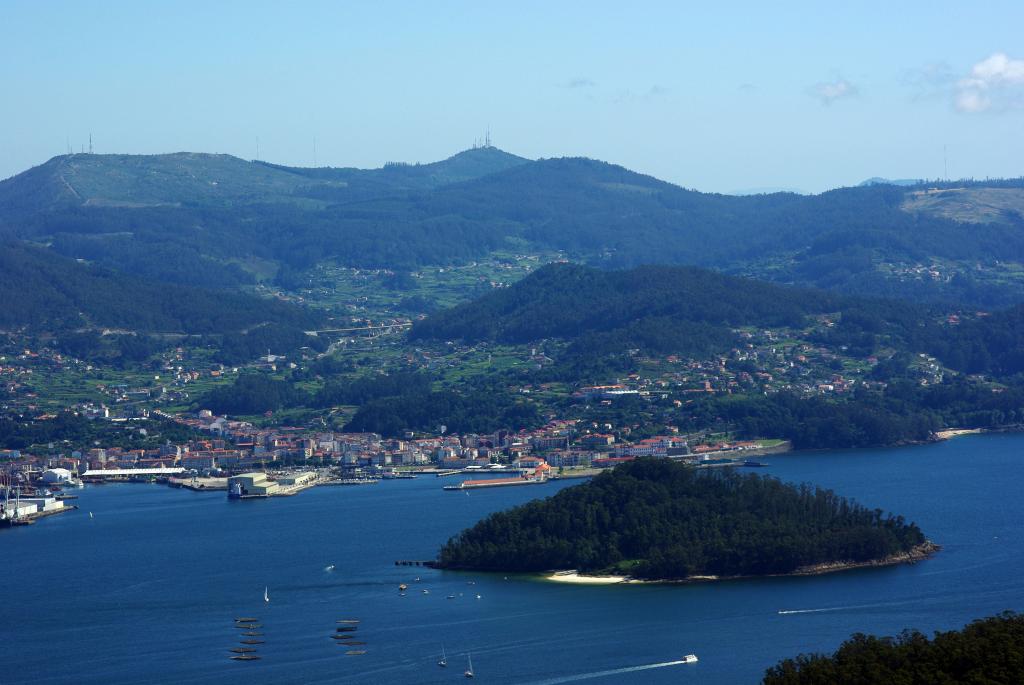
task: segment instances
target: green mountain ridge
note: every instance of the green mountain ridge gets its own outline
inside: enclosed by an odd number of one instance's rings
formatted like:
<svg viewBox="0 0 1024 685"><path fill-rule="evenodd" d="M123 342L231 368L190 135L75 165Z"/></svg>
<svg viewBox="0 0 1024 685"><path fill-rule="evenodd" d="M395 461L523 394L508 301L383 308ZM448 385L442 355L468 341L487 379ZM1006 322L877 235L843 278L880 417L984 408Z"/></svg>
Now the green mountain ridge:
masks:
<svg viewBox="0 0 1024 685"><path fill-rule="evenodd" d="M364 199L369 194L387 194L416 189L427 189L499 171L529 161L493 148L480 148L459 153L445 160L429 164L390 164L378 169L288 167L260 161L248 161L230 155L184 152L154 155L74 154L55 157L41 165L0 183L0 210L18 213L41 210L60 205L133 208L261 204L271 202L295 203L308 208L322 207L330 202L322 196L335 193L339 199Z"/></svg>
<svg viewBox="0 0 1024 685"><path fill-rule="evenodd" d="M780 193L736 197L689 190L612 164L584 158L526 159L489 147L464 151L442 162L416 165L390 164L380 169L298 168L242 160L230 156L183 153L156 156L78 155L62 156L0 183L0 234L50 244L59 253L162 280L224 287L267 277L294 284L303 270L329 259L350 267L410 270L423 266L463 263L511 248L533 253L559 251L575 261L607 267L625 267L648 263L691 264L778 282L814 286L843 292L1001 307L1024 299L1024 180L963 182L940 187L877 185L839 189L816 195ZM261 274L245 265L256 262L269 266Z"/></svg>

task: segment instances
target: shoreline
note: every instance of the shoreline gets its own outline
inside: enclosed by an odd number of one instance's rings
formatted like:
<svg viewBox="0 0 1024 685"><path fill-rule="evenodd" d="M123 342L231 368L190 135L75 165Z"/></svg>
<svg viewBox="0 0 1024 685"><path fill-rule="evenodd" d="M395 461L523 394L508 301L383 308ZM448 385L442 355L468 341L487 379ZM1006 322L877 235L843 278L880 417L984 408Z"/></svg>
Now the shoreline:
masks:
<svg viewBox="0 0 1024 685"><path fill-rule="evenodd" d="M865 568L878 568L906 564L914 564L927 559L941 550L941 546L927 540L910 550L881 559L858 562L850 561L832 562L800 567L789 573L776 574L720 576L710 575L696 575L681 579L648 580L616 575L591 575L581 574L574 570L566 570L540 573L539 577L544 581L579 585L687 584L722 581L809 576L813 576Z"/></svg>

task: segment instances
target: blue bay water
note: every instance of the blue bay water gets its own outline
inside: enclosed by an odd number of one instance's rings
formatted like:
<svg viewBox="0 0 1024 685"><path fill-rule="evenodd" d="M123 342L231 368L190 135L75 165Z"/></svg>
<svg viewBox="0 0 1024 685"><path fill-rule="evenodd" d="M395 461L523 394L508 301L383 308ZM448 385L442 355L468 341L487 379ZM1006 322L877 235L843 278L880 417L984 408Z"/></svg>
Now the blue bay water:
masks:
<svg viewBox="0 0 1024 685"><path fill-rule="evenodd" d="M774 578L693 585L572 586L523 578L394 567L395 559L431 559L447 538L490 512L551 493L574 482L466 493L441 491L447 480L430 477L365 486L317 488L294 497L230 503L222 493L197 493L141 484L91 486L78 491L80 510L0 533L0 651L6 656L0 683L221 683L240 678L253 683L441 683L460 681L470 652L479 683L753 683L778 659L808 651L831 651L854 631L891 634L913 627L929 633L1007 609L1024 610L1022 462L1024 435L984 435L910 448L776 455L763 471L788 481L815 483L915 521L944 549L931 560L914 565L802 578ZM245 663L227 660L240 638L232 620L243 615L260 617L262 661ZM340 618L360 618L358 634L366 655L350 656L330 638ZM696 652L699 664L657 666ZM443 645L449 657L448 669L436 666ZM402 582L410 584L405 597L397 591Z"/></svg>

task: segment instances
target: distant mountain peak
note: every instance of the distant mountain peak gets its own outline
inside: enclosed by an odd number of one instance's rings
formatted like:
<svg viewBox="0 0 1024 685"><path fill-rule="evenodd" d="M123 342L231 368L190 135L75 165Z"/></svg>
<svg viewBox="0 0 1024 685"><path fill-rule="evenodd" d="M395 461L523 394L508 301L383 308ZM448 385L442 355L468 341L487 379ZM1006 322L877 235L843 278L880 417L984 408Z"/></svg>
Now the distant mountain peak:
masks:
<svg viewBox="0 0 1024 685"><path fill-rule="evenodd" d="M890 179L879 177L872 177L860 183L859 186L885 185L906 186L912 186L921 184L923 181L920 179Z"/></svg>

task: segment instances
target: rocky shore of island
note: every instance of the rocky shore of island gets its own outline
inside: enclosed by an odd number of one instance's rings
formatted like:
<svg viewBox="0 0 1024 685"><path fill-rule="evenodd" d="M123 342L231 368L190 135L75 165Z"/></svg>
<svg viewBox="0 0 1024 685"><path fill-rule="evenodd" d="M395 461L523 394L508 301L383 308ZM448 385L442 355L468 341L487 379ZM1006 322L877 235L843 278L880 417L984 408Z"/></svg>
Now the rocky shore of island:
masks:
<svg viewBox="0 0 1024 685"><path fill-rule="evenodd" d="M575 570L552 571L541 575L544 580L563 583L583 585L638 584L663 583L692 583L772 577L784 577L817 575L866 568L873 568L915 563L925 560L940 550L942 547L928 540L908 550L880 559L861 561L840 561L823 563L800 567L791 572L782 574L717 576L713 575L696 575L678 579L639 579L621 575L582 574Z"/></svg>

